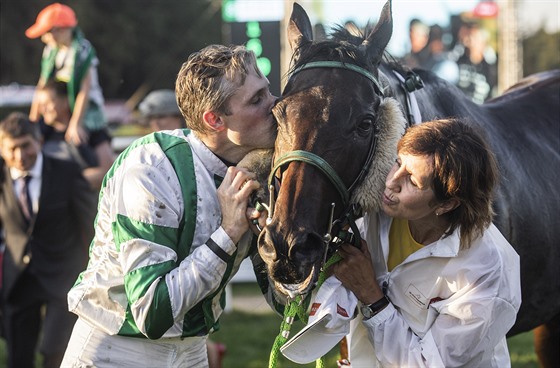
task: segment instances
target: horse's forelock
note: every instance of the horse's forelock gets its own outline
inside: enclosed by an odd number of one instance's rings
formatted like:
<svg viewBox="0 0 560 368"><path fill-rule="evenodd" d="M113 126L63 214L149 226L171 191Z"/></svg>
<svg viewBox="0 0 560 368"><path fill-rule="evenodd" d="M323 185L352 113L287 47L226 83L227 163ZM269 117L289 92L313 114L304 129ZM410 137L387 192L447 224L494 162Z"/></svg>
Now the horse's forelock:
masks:
<svg viewBox="0 0 560 368"><path fill-rule="evenodd" d="M346 42L351 44L357 46L361 45L365 39L365 34L360 30L358 35L354 34L347 29L341 25L335 25L331 33L331 37L332 41L337 42Z"/></svg>
<svg viewBox="0 0 560 368"><path fill-rule="evenodd" d="M397 143L404 133L407 122L399 104L395 99L389 97L382 100L378 112L378 117L377 121L379 130L376 149L373 160L367 176L361 184L354 192L351 199L352 203L358 203L365 212L378 211L381 206L381 194L385 187L386 178L397 156Z"/></svg>
<svg viewBox="0 0 560 368"><path fill-rule="evenodd" d="M347 62L369 69L371 68L371 64L368 60L365 54L359 47L364 37L353 36L350 32L345 29L335 31L336 37L334 36L330 39L303 44L301 47L294 52L294 59L292 63L292 71L300 66L316 60L333 60Z"/></svg>

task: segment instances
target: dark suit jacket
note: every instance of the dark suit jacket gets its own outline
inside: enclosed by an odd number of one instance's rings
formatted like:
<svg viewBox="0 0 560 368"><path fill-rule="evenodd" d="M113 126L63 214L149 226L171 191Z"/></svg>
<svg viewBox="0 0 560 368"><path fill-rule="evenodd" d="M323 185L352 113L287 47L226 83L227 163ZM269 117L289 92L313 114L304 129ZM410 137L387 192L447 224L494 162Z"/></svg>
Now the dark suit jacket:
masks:
<svg viewBox="0 0 560 368"><path fill-rule="evenodd" d="M64 297L75 281L78 275L86 267L89 244L93 237L93 228L97 202L97 194L92 191L84 178L78 165L74 162L58 160L43 154L42 180L38 211L28 228L15 196L12 181L7 167L3 167L0 176L0 223L3 227L6 246L3 264L3 283L2 292L4 300L8 300L20 276L26 268L39 279L43 287L53 296Z"/></svg>

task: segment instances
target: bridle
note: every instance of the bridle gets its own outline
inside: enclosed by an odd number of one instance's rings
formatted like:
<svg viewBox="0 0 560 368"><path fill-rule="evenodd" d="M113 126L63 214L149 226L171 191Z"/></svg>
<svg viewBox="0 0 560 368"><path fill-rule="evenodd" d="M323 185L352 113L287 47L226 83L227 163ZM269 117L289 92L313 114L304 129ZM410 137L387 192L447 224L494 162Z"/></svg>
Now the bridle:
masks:
<svg viewBox="0 0 560 368"><path fill-rule="evenodd" d="M276 188L275 184L276 172L282 167L294 161L309 164L321 171L337 191L341 199L344 210L340 218L333 221L335 209L335 202L331 203L330 215L326 233L322 239L325 244L325 259L331 243L335 249L342 243L350 243L361 248L361 238L355 220L361 216L361 209L358 203L351 203L351 194L363 181L367 174L371 165L377 145L377 136L374 134L366 160L360 172L348 189L340 177L328 162L321 157L309 151L299 150L288 152L275 160L268 181L270 200L268 211L267 225L271 222L274 210ZM336 68L348 70L358 73L374 83L375 89L380 95L384 96L383 89L377 78L370 71L358 66L337 61L316 61L304 64L293 71L291 77L304 70L314 68ZM352 229L352 233L346 231L348 227Z"/></svg>

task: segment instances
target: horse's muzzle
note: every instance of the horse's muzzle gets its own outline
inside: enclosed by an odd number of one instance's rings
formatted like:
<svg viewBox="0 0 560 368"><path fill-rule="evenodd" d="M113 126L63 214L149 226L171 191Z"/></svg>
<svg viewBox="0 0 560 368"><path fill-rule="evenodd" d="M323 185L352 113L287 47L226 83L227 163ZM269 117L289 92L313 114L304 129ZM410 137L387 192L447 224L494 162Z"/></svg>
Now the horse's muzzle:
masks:
<svg viewBox="0 0 560 368"><path fill-rule="evenodd" d="M278 290L291 297L301 294L304 294L311 290L318 280L319 272L324 261L325 248L325 244L321 236L315 233L304 232L288 234L281 234L275 229L279 228L273 223L265 227L261 233L258 243L258 249L261 257L266 264L269 277L274 281Z"/></svg>

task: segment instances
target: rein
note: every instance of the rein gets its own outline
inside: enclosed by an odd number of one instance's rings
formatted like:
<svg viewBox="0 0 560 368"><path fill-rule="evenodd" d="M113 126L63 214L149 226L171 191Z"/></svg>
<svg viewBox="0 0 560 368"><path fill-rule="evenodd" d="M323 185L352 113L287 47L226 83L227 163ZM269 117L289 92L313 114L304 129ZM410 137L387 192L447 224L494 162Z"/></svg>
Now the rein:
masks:
<svg viewBox="0 0 560 368"><path fill-rule="evenodd" d="M284 314L279 333L275 339L269 359L269 364L268 368L276 368L280 349L286 342L289 337L291 328L296 317L297 316L303 323L307 323L308 319L306 312L307 307L305 301L300 294L296 298L289 300L284 310ZM326 271L329 267L340 260L341 260L341 256L336 252L325 264L322 271L320 273L317 285L318 289L328 277ZM316 360L316 368L325 368L325 363L323 357Z"/></svg>

